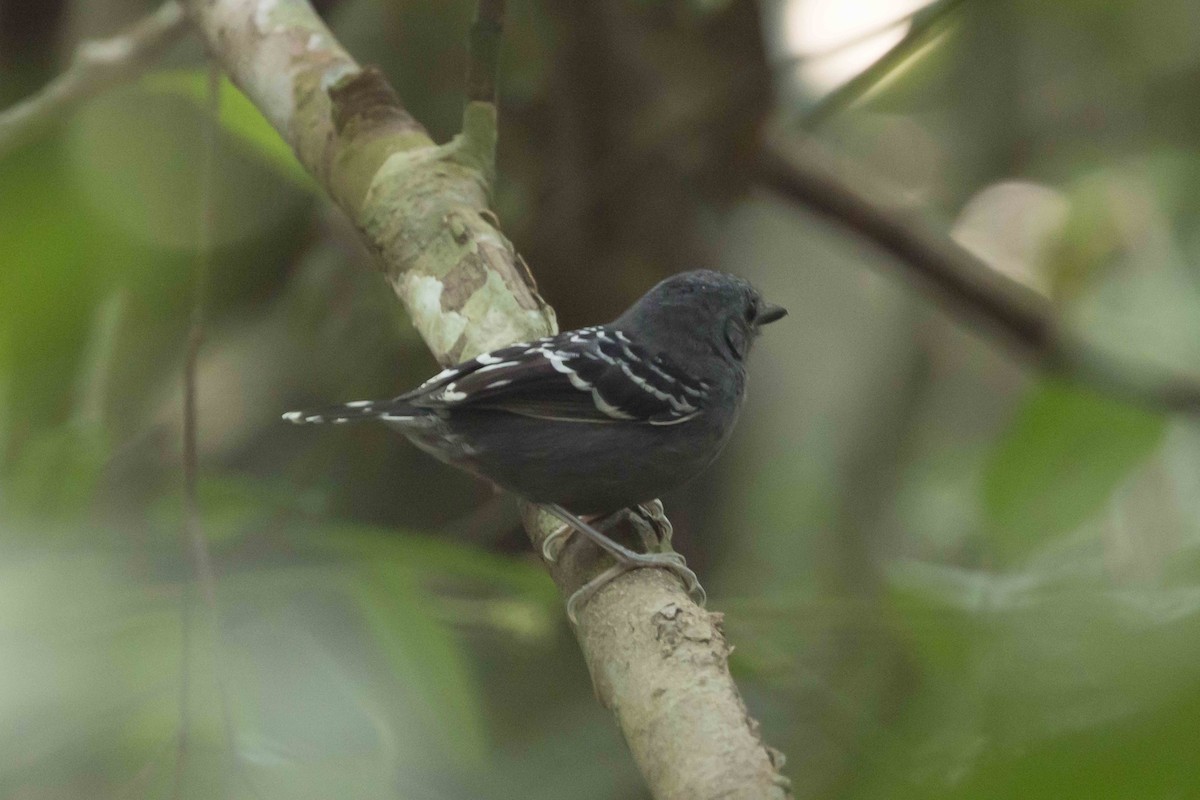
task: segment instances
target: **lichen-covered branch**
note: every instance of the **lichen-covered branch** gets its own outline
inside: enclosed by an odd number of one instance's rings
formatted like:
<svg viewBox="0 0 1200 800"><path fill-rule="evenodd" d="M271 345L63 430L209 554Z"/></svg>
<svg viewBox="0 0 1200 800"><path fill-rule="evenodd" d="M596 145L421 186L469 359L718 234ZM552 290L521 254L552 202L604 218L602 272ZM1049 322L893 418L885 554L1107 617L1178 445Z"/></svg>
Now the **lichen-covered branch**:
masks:
<svg viewBox="0 0 1200 800"><path fill-rule="evenodd" d="M187 29L182 8L176 1L170 0L156 11L119 34L107 39L81 42L67 69L33 96L0 113L0 157L28 141L48 124L85 100L134 77L154 64L170 45L174 43Z"/></svg>
<svg viewBox="0 0 1200 800"><path fill-rule="evenodd" d="M487 204L496 133L495 96L473 96L464 110L464 133L445 145L436 145L408 113L378 70L359 68L303 0L192 0L187 7L214 57L294 148L299 158L359 228L426 343L441 363L449 364L511 342L539 337L557 330L553 312L539 296L529 270L500 230ZM613 710L655 798L667 800L783 800L790 795L777 769L779 757L762 743L727 669L728 646L720 629L720 617L695 606L677 581L655 569L629 572L602 589L581 612L577 633L601 700ZM573 540L550 572L567 595L605 567L598 552L586 542ZM500 3L488 2L480 10L482 41L487 47L498 45ZM537 548L558 522L529 507L525 524ZM472 57L482 63L495 57L478 51Z"/></svg>

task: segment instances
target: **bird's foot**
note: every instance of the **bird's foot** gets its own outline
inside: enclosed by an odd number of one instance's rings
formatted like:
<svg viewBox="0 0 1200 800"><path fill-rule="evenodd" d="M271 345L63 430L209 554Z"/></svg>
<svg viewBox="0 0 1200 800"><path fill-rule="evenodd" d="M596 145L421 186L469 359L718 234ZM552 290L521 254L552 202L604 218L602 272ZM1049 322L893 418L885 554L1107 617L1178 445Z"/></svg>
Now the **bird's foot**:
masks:
<svg viewBox="0 0 1200 800"><path fill-rule="evenodd" d="M661 500L657 499L641 504L631 511L631 521L641 536L646 552L675 553L672 546L673 530L673 525L667 517Z"/></svg>
<svg viewBox="0 0 1200 800"><path fill-rule="evenodd" d="M645 554L650 558L646 561L632 562L619 560L571 594L566 603L566 611L568 618L572 624L578 625L578 612L600 589L620 576L635 569L652 566L668 570L679 577L689 595L693 597L699 605L703 606L706 602L706 593L701 585L695 572L688 568L679 554L675 553L665 554Z"/></svg>
<svg viewBox="0 0 1200 800"><path fill-rule="evenodd" d="M646 553L664 553L676 556L683 563L683 557L673 551L671 544L673 532L673 525L666 516L661 501L657 499L634 507L623 509L603 517L592 519L580 517L583 521L588 522L598 531L605 533L626 518L638 534ZM564 522L544 538L541 546L542 556L548 563L556 563L567 542L576 529L573 523Z"/></svg>
<svg viewBox="0 0 1200 800"><path fill-rule="evenodd" d="M577 530L573 523L564 521L559 527L547 535L543 541L541 547L543 559L550 563L556 563L570 536ZM629 509L623 509L608 515L590 520L585 517L579 517L581 521L588 522L599 531L606 532L623 519L628 513Z"/></svg>
<svg viewBox="0 0 1200 800"><path fill-rule="evenodd" d="M654 567L666 569L679 577L689 595L693 595L702 606L706 600L706 595L695 573L687 566L683 556L673 551L670 545L672 528L663 511L661 503L657 500L639 507L636 511L624 510L603 518L594 525L572 514L556 504L544 507L565 524L550 535L555 540L549 549L554 558L547 555L547 542L543 541L543 553L551 562L560 553L567 537L576 530L586 536L613 558L616 563L572 594L567 603L568 618L575 624L578 608L602 587L620 575L637 568ZM614 541L602 532L627 514L649 552L639 554Z"/></svg>

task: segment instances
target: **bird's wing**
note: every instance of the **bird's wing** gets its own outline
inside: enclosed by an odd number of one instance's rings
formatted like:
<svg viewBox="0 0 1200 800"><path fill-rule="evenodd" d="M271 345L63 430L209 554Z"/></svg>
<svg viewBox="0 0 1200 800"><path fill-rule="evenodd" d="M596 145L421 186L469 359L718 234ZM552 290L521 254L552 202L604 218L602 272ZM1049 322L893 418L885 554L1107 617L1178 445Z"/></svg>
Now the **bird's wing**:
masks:
<svg viewBox="0 0 1200 800"><path fill-rule="evenodd" d="M536 418L593 423L633 422L666 426L685 421L700 413L709 394L709 384L685 372L663 355L653 356L620 331L600 325L499 349L443 371L396 401L418 408L449 410L471 408L499 409Z"/></svg>

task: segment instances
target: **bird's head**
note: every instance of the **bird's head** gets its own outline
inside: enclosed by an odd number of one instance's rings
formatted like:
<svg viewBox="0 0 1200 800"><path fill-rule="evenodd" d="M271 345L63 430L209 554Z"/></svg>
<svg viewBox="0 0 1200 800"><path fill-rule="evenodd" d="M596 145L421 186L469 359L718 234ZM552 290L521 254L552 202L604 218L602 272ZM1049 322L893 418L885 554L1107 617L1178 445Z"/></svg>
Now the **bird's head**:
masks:
<svg viewBox="0 0 1200 800"><path fill-rule="evenodd" d="M702 357L713 355L740 363L744 361L762 326L778 320L788 314L785 308L766 302L749 282L736 276L709 270L697 270L677 274L657 284L613 323L618 327L635 331L644 341L669 352L685 348Z"/></svg>

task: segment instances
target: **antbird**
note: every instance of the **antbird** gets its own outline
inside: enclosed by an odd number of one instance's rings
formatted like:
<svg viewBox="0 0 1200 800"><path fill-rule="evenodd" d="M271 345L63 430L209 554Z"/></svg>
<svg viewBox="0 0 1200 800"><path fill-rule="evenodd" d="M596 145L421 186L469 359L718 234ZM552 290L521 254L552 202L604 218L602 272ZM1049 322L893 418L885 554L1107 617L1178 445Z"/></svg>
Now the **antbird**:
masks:
<svg viewBox="0 0 1200 800"><path fill-rule="evenodd" d="M576 530L613 556L614 566L575 593L567 603L572 621L579 603L619 573L642 566L664 567L681 576L689 591L700 589L696 577L669 545L670 527L655 498L695 476L718 455L734 427L745 393L747 355L761 327L786 316L786 309L765 302L755 288L739 277L702 269L678 274L659 283L614 321L498 349L443 370L413 390L391 399L355 401L314 411L291 411L283 419L299 424L382 420L435 458L476 475L546 509L565 524L542 545L545 558L555 560L555 546ZM610 539L603 531L630 509L649 552L640 554ZM653 526L661 544L655 549L646 531Z"/></svg>

